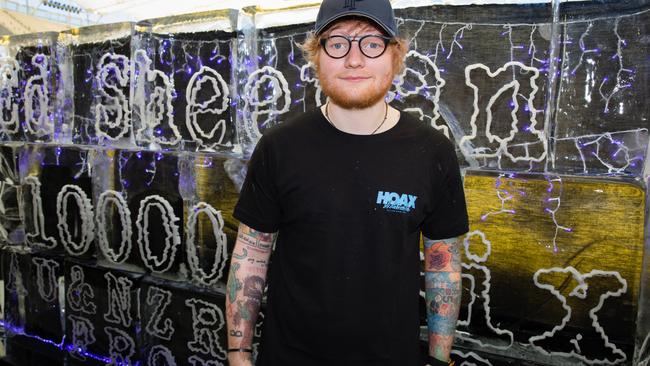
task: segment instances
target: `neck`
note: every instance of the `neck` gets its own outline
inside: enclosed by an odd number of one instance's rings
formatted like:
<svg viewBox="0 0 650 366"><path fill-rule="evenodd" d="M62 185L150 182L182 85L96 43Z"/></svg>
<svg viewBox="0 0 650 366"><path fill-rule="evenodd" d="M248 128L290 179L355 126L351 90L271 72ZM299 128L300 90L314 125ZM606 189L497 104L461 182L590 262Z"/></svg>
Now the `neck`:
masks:
<svg viewBox="0 0 650 366"><path fill-rule="evenodd" d="M369 107L361 109L347 109L340 106L329 100L322 108L323 113L334 127L346 133L360 135L368 135L385 131L393 126L397 120L393 121L395 110L389 106L382 100Z"/></svg>

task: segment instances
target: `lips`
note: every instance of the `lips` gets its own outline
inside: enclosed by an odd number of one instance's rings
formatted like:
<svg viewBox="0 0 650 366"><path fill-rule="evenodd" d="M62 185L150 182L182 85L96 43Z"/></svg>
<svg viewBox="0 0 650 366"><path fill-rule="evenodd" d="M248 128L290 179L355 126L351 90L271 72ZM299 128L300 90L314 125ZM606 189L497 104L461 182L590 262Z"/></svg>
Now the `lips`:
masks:
<svg viewBox="0 0 650 366"><path fill-rule="evenodd" d="M369 79L369 77L357 76L349 76L345 77L342 77L340 78L346 81L356 82L357 81L361 81Z"/></svg>

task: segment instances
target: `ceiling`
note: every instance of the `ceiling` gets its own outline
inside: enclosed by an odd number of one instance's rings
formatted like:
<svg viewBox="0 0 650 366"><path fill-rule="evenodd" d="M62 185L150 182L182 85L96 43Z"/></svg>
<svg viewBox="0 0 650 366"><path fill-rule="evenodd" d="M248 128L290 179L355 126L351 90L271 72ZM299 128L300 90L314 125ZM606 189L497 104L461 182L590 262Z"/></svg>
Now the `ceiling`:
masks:
<svg viewBox="0 0 650 366"><path fill-rule="evenodd" d="M181 14L222 9L238 9L249 6L259 6L263 8L279 8L318 3L323 0L1 0L0 5L0 10L11 15L0 14L0 34L10 34L31 33L26 29L49 30L58 30L53 28L64 28L129 21L137 22L141 20L157 18ZM563 2L577 0L391 0L394 7L408 6L415 4L432 4L455 5L501 3L522 3L558 1ZM81 12L70 12L60 9L61 6L75 8ZM53 7L47 3L59 5ZM15 16L18 12L23 16ZM3 15L6 20L2 20Z"/></svg>
<svg viewBox="0 0 650 366"><path fill-rule="evenodd" d="M98 22L103 23L109 23L123 21L136 21L179 14L211 10L232 8L237 9L248 6L258 5L268 8L292 6L302 4L319 2L322 0L313 0L309 1L301 0L192 0L188 1L168 0L75 0L76 4L85 9L85 11L97 17Z"/></svg>
<svg viewBox="0 0 650 366"><path fill-rule="evenodd" d="M84 10L81 15L86 15L93 24L126 21L137 21L186 13L232 8L236 9L256 5L266 8L278 8L306 4L319 3L323 0L55 0L61 3L76 6ZM407 5L411 3L428 4L461 5L472 4L549 2L553 0L391 0L394 6ZM35 2L37 6L42 6L43 0L26 0L30 2ZM577 0L556 0L562 2ZM22 1L20 0L2 0L6 1Z"/></svg>

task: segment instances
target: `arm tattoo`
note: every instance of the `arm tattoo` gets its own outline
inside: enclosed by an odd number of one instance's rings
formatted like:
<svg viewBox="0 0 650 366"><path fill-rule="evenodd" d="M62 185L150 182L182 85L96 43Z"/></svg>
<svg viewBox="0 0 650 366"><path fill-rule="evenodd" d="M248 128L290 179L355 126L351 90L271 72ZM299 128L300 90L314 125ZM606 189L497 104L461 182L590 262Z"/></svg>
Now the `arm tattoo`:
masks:
<svg viewBox="0 0 650 366"><path fill-rule="evenodd" d="M233 348L250 348L252 341L255 326L264 292L268 262L276 235L275 233L263 233L250 228L244 224L240 224L236 243L232 255L226 293L226 313L228 332L228 347Z"/></svg>
<svg viewBox="0 0 650 366"><path fill-rule="evenodd" d="M265 252L266 251L271 250L273 242L275 238L275 234L271 233L263 233L252 229L246 226L243 231L241 228L238 233L238 239L245 243L247 248L253 249L253 250Z"/></svg>
<svg viewBox="0 0 650 366"><path fill-rule="evenodd" d="M432 240L424 237L425 275L427 314L427 319L429 334L429 354L434 357L445 361L449 360L461 299L461 264L459 247L460 243L457 238L441 240Z"/></svg>
<svg viewBox="0 0 650 366"><path fill-rule="evenodd" d="M237 272L241 266L239 263L232 261L229 274L227 285L228 296L230 303L233 303L236 299L237 292L243 287L241 282L237 279Z"/></svg>
<svg viewBox="0 0 650 366"><path fill-rule="evenodd" d="M242 254L237 254L233 252L233 258L240 260L246 259L248 256L248 251L244 248L242 248Z"/></svg>

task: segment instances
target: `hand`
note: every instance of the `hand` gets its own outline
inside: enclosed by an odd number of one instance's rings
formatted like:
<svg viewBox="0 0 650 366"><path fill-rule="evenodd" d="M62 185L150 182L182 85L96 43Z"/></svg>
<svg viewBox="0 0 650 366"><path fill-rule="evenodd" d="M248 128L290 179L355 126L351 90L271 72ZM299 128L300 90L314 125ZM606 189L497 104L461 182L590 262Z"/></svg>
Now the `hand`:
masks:
<svg viewBox="0 0 650 366"><path fill-rule="evenodd" d="M228 353L228 361L230 366L253 366L252 357L251 353L243 352L232 352Z"/></svg>

